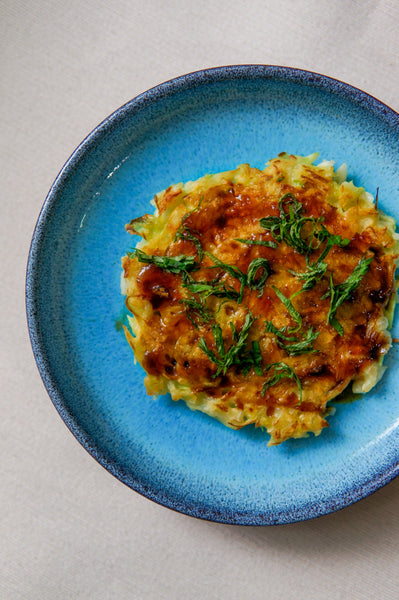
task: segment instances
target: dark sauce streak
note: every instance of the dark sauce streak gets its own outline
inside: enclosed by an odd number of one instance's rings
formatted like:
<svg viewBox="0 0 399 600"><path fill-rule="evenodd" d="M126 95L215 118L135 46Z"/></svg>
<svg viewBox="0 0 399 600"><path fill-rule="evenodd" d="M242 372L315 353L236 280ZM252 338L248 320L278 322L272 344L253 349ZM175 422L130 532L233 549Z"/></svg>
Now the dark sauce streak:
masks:
<svg viewBox="0 0 399 600"><path fill-rule="evenodd" d="M389 296L389 292L387 290L380 288L382 289L376 290L371 290L369 293L369 297L373 303L378 304L384 304Z"/></svg>
<svg viewBox="0 0 399 600"><path fill-rule="evenodd" d="M169 303L173 298L173 293L171 290L175 290L175 276L154 265L151 264L143 267L137 279L137 283L140 291L144 298L150 302L154 310L158 309L165 303Z"/></svg>
<svg viewBox="0 0 399 600"><path fill-rule="evenodd" d="M323 365L318 365L314 370L309 372L308 375L319 378L324 377L331 375L331 371L329 365L325 364L321 364Z"/></svg>
<svg viewBox="0 0 399 600"><path fill-rule="evenodd" d="M219 228L221 229L225 227L226 223L227 220L225 215L223 214L219 216L218 216L215 222L215 225Z"/></svg>
<svg viewBox="0 0 399 600"><path fill-rule="evenodd" d="M174 376L176 373L176 369L177 363L176 359L167 354L165 356L161 349L154 351L149 351L145 352L143 359L143 368L151 375L159 375L163 373L169 376Z"/></svg>
<svg viewBox="0 0 399 600"><path fill-rule="evenodd" d="M143 367L148 374L153 375L159 375L161 371L159 361L159 357L156 352L152 351L148 351L144 353L143 362Z"/></svg>

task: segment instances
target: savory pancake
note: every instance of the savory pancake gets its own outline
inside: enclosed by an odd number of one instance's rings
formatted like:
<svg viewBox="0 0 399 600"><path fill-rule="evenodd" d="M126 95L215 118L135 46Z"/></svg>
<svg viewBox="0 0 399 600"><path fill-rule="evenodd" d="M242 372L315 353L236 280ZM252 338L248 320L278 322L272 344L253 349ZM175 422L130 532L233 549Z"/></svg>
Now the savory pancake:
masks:
<svg viewBox="0 0 399 600"><path fill-rule="evenodd" d="M344 166L334 172L333 162L313 163L317 156L302 157L282 153L260 170L245 164L231 171L205 176L194 182L173 185L155 196L156 212L133 220L125 229L142 237L135 250L123 257L122 287L128 309L134 316L125 332L136 358L147 372L145 383L148 393L155 396L169 392L174 400L183 399L191 409L198 409L236 429L252 424L266 428L271 437L269 444L277 444L291 437L304 437L309 431L318 435L327 424L328 403L352 383L354 393L369 392L384 372L383 359L392 342L389 332L396 298L395 268L399 249L394 220L382 213L371 195L347 180Z"/></svg>

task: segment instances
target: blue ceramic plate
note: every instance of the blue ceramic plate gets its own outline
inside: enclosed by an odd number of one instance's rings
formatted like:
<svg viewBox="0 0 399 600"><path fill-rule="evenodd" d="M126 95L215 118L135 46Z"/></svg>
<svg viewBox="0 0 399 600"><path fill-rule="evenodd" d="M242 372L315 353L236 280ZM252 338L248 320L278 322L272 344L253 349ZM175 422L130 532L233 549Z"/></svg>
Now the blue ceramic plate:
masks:
<svg viewBox="0 0 399 600"><path fill-rule="evenodd" d="M206 173L231 169L244 162L263 169L266 161L282 151L304 155L319 151L320 157L348 163L350 178L374 194L379 186L379 207L399 218L399 117L391 109L361 91L321 75L288 68L258 65L217 68L186 75L154 88L123 106L94 130L66 163L46 199L33 237L27 272L27 310L32 345L42 378L59 413L78 440L105 468L133 489L163 505L193 516L227 523L260 525L286 523L311 518L340 509L370 494L397 475L399 450L398 345L391 350L386 361L388 369L381 383L361 401L338 405L329 427L320 437L289 441L278 447L267 448L267 434L249 427L237 433L169 398L152 399L145 394L142 369L134 364L132 353L120 328L126 317L120 289L120 258L137 241L124 231L125 222L152 210L150 201L154 194L174 182L193 180ZM396 318L393 335L399 336L399 324Z"/></svg>

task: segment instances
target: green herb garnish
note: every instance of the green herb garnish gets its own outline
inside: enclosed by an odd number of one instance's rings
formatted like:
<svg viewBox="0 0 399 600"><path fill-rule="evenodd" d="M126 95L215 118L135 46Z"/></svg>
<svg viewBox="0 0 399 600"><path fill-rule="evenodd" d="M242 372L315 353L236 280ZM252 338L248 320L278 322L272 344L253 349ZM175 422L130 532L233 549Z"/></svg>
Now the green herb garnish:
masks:
<svg viewBox="0 0 399 600"><path fill-rule="evenodd" d="M310 243L309 250L306 256L307 268L306 272L297 272L290 270L291 274L295 275L299 279L304 282L301 290L300 290L293 295L297 295L303 291L309 291L315 286L317 282L321 280L325 274L328 266L325 262L323 262L333 246L345 247L350 243L349 239L343 238L339 235L330 234L323 224L321 224L321 229L316 232L316 224L314 227L312 237L317 239L319 243L315 246ZM325 247L320 255L315 262L309 264L309 256L310 252L318 249L326 239L327 239Z"/></svg>
<svg viewBox="0 0 399 600"><path fill-rule="evenodd" d="M251 368L253 368L256 374L260 376L264 375L263 374L262 363L262 355L260 349L259 340L253 340L251 347L248 351L241 354L240 357L239 367L245 377L247 375Z"/></svg>
<svg viewBox="0 0 399 600"><path fill-rule="evenodd" d="M295 295L299 294L303 291L309 291L315 286L318 281L320 281L325 274L327 269L327 263L317 261L308 266L306 272L297 272L290 270L291 274L295 275L298 279L304 282L302 288Z"/></svg>
<svg viewBox="0 0 399 600"><path fill-rule="evenodd" d="M247 277L245 273L241 271L238 267L225 263L213 255L209 252L205 251L205 255L209 257L216 267L218 267L222 269L234 278L238 279L241 285L239 294L237 298L237 303L240 304L242 300L243 296L244 288L247 282Z"/></svg>
<svg viewBox="0 0 399 600"><path fill-rule="evenodd" d="M285 326L279 329L275 327L271 321L265 321L265 327L266 331L272 333L276 336L277 345L284 350L290 355L307 354L317 352L313 347L313 343L317 338L320 332L314 332L312 326L300 337L285 334L293 330L290 330Z"/></svg>
<svg viewBox="0 0 399 600"><path fill-rule="evenodd" d="M250 328L255 320L251 313L247 313L244 324L240 332L238 333L233 323L230 323L233 334L233 343L227 351L225 347L220 325L216 323L211 325L212 331L215 341L217 355L213 350L208 347L206 340L202 337L199 342L199 348L206 354L210 361L216 364L218 368L214 376L215 377L221 373L225 375L228 368L234 365L240 365L245 352L246 342Z"/></svg>
<svg viewBox="0 0 399 600"><path fill-rule="evenodd" d="M318 262L322 261L326 257L333 245L336 245L340 247L346 247L350 242L350 240L346 238L342 238L342 236L338 235L331 234L321 222L321 217L319 220L320 230L314 232L314 236L319 240L319 244L313 249L318 249L323 242L327 239L327 243L322 253L317 260Z"/></svg>
<svg viewBox="0 0 399 600"><path fill-rule="evenodd" d="M194 234L201 235L197 232L192 230L185 225L180 231L180 229L176 232L175 241L179 239L185 241L192 242L196 246L198 257L199 262L201 262L203 255L203 250L202 245L200 241Z"/></svg>
<svg viewBox="0 0 399 600"><path fill-rule="evenodd" d="M172 256L156 255L150 255L143 252L137 248L132 252L127 252L128 258L136 258L143 263L153 264L168 272L175 274L190 271L198 267L194 257L185 255Z"/></svg>
<svg viewBox="0 0 399 600"><path fill-rule="evenodd" d="M300 405L302 402L302 386L300 381L298 377L292 368L288 365L282 362L278 362L276 363L272 363L266 366L264 370L268 371L273 368L275 374L268 380L263 384L262 391L262 396L264 396L267 389L278 383L281 379L286 378L294 379L298 387L299 403Z"/></svg>
<svg viewBox="0 0 399 600"><path fill-rule="evenodd" d="M277 248L277 243L272 241L262 240L255 240L249 239L235 238L235 242L236 241L250 245L256 245L268 247L273 249Z"/></svg>
<svg viewBox="0 0 399 600"><path fill-rule="evenodd" d="M288 331L293 333L293 332L297 331L301 328L302 324L302 317L298 312L293 306L291 302L290 298L286 297L279 289L272 285L271 287L275 292L278 297L284 305L292 318L297 323L297 327L288 329Z"/></svg>
<svg viewBox="0 0 399 600"><path fill-rule="evenodd" d="M197 206L195 208L188 212L183 216L178 229L177 230L176 234L175 239L176 240L178 236L182 231L185 226L185 221L194 213L199 210L200 207L202 203L204 196L202 195L199 201Z"/></svg>
<svg viewBox="0 0 399 600"><path fill-rule="evenodd" d="M283 303L290 315L297 325L293 327L284 326L279 329L270 321L265 321L265 325L266 331L274 334L277 338L277 345L284 350L290 355L296 355L316 352L313 346L313 342L317 339L319 332L314 332L312 326L305 332L301 331L302 323L302 317L293 306L290 298L287 298L276 286L271 286L278 297ZM302 335L299 337L291 335L300 331ZM292 297L296 295L295 293Z"/></svg>
<svg viewBox="0 0 399 600"><path fill-rule="evenodd" d="M208 323L213 320L213 315L209 308L201 302L192 297L193 298L183 298L180 302L184 304L187 317L198 330L198 324L203 325Z"/></svg>
<svg viewBox="0 0 399 600"><path fill-rule="evenodd" d="M278 205L280 216L271 216L260 219L260 225L271 233L277 242L284 242L289 246L293 248L300 254L304 254L308 257L311 252L319 248L322 243L327 239L327 245L318 261L321 262L334 244L342 246L349 244L349 240L343 239L339 235L335 236L329 233L322 223L325 217L303 217L304 209L302 205L292 194L288 193L279 200ZM306 237L303 237L303 229L306 224L311 225L311 230ZM314 246L314 239L318 240L318 244Z"/></svg>
<svg viewBox="0 0 399 600"><path fill-rule="evenodd" d="M210 281L198 281L192 278L189 274L185 274L183 284L185 288L193 294L197 294L204 300L212 295L222 298L226 298L232 300L237 300L240 294L233 286L227 285L216 278Z"/></svg>
<svg viewBox="0 0 399 600"><path fill-rule="evenodd" d="M242 363L244 375L246 375L251 367L253 367L257 375L263 375L262 362L262 355L260 349L259 340L252 340L252 347L248 354L242 358Z"/></svg>
<svg viewBox="0 0 399 600"><path fill-rule="evenodd" d="M330 275L330 287L327 293L322 296L322 300L330 295L331 298L329 311L327 317L327 323L330 323L339 334L339 335L343 336L343 328L336 318L336 312L338 308L343 302L349 298L352 293L356 290L368 270L373 257L369 258L363 256L359 262L344 282L335 286L333 282L333 274Z"/></svg>
<svg viewBox="0 0 399 600"><path fill-rule="evenodd" d="M314 332L311 326L304 335L302 339L296 340L292 343L280 344L280 340L277 340L278 345L282 348L291 356L303 354L307 354L317 352L312 345L319 335L319 332Z"/></svg>
<svg viewBox="0 0 399 600"><path fill-rule="evenodd" d="M227 272L227 273L241 281L246 279L245 274L236 266L225 263L216 257L212 254L207 251L205 253L212 261L216 266L221 268Z"/></svg>
<svg viewBox="0 0 399 600"><path fill-rule="evenodd" d="M278 205L280 216L271 216L260 219L260 225L271 233L277 242L283 242L292 247L301 254L306 254L309 249L309 244L306 239L303 239L301 235L304 224L310 222L316 224L317 220L312 217L303 217L302 214L304 210L302 205L292 194L288 193L279 200ZM285 211L285 206L288 206L288 212Z"/></svg>
<svg viewBox="0 0 399 600"><path fill-rule="evenodd" d="M266 331L274 334L279 338L282 340L286 341L295 342L297 341L297 337L292 335L286 335L286 333L288 328L287 324L279 329L271 322L273 321L267 321L266 319L265 323L265 327Z"/></svg>
<svg viewBox="0 0 399 600"><path fill-rule="evenodd" d="M199 262L201 262L203 255L203 250L202 245L199 239L194 234L200 235L200 233L196 231L185 225L185 221L194 213L199 210L203 199L203 196L202 196L197 206L192 210L188 212L184 215L176 232L175 237L175 242L179 239L191 242L195 245L197 249Z"/></svg>
<svg viewBox="0 0 399 600"><path fill-rule="evenodd" d="M214 264L239 281L241 285L240 290L236 299L238 304L242 302L245 285L249 287L250 289L258 291L258 298L262 295L266 281L272 271L268 260L263 258L259 258L255 259L249 264L247 273L245 273L235 266L225 263L210 253L206 252L204 253L211 259ZM261 270L261 274L257 277L259 270Z"/></svg>
<svg viewBox="0 0 399 600"><path fill-rule="evenodd" d="M248 363L249 364L254 367L256 375L263 375L262 364L262 356L258 340L253 340L252 344L252 348L248 354L249 358ZM244 375L246 375L248 371L244 370Z"/></svg>
<svg viewBox="0 0 399 600"><path fill-rule="evenodd" d="M263 258L257 258L252 261L249 265L246 277L246 284L250 289L258 291L258 297L261 297L264 291L265 283L272 271L268 260ZM257 278L258 271L261 271L260 275Z"/></svg>

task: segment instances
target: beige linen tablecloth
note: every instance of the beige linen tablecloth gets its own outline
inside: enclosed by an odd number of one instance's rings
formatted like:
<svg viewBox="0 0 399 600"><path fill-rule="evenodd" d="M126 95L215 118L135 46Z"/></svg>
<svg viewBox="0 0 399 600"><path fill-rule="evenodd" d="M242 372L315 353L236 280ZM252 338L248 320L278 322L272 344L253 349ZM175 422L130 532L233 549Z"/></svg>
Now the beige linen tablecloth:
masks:
<svg viewBox="0 0 399 600"><path fill-rule="evenodd" d="M362 88L399 111L399 5L398 1L303 0L203 1L107 0L38 1L6 0L0 1L1 137L1 306L0 470L0 599L52 600L79 599L217 600L267 599L399 599L399 480L342 512L301 524L267 528L234 527L199 521L158 506L128 489L99 466L74 439L55 411L42 384L30 348L25 320L24 281L27 254L35 222L49 187L66 159L91 129L118 106L157 83L197 69L228 64L258 63L288 65L323 73Z"/></svg>

